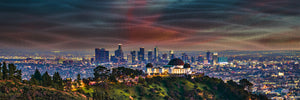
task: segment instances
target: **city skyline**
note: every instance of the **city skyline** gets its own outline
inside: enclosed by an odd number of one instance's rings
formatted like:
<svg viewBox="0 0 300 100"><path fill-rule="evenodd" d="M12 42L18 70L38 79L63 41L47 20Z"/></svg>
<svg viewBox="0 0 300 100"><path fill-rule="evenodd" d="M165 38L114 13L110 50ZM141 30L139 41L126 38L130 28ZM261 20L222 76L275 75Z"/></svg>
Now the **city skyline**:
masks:
<svg viewBox="0 0 300 100"><path fill-rule="evenodd" d="M253 100L300 100L300 0L164 0L0 0L0 85L1 89L0 100L33 100L37 99L54 100L172 100Z"/></svg>
<svg viewBox="0 0 300 100"><path fill-rule="evenodd" d="M90 50L96 48L105 48L110 51L116 47L116 44L122 43L125 46L124 51L131 51L127 48L137 48L144 47L146 51L157 46L162 50L189 51L228 50L300 50L299 25L300 27L299 16L300 12L298 11L300 2L293 0L224 0L220 1L216 0L154 0L150 1L142 0L132 0L126 1L120 0L86 1L78 0L74 1L60 0L43 1L33 0L26 1L20 0L5 0L0 2L1 6L0 43L1 48L18 49L65 50Z"/></svg>

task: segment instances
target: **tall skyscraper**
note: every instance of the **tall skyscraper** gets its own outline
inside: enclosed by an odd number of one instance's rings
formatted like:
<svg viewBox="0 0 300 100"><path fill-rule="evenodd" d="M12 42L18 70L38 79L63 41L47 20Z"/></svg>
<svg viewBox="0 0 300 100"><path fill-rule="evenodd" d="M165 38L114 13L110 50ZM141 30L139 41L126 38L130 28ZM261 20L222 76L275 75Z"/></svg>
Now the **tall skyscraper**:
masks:
<svg viewBox="0 0 300 100"><path fill-rule="evenodd" d="M201 55L199 55L197 61L201 63L205 62L204 61L204 57Z"/></svg>
<svg viewBox="0 0 300 100"><path fill-rule="evenodd" d="M154 50L154 61L157 62L158 61L158 57L159 51L157 47L155 47Z"/></svg>
<svg viewBox="0 0 300 100"><path fill-rule="evenodd" d="M196 61L195 56L191 56L191 63L194 63Z"/></svg>
<svg viewBox="0 0 300 100"><path fill-rule="evenodd" d="M131 56L132 54L131 58L132 56L132 63L135 63L136 61L136 51L131 51Z"/></svg>
<svg viewBox="0 0 300 100"><path fill-rule="evenodd" d="M162 56L163 61L164 60L167 60L168 56L167 53L164 53Z"/></svg>
<svg viewBox="0 0 300 100"><path fill-rule="evenodd" d="M214 52L213 55L212 59L213 57L212 61L213 59L213 64L219 63L218 62L218 53L216 52Z"/></svg>
<svg viewBox="0 0 300 100"><path fill-rule="evenodd" d="M95 48L95 62L98 62L96 63L100 62L100 49L99 48Z"/></svg>
<svg viewBox="0 0 300 100"><path fill-rule="evenodd" d="M208 62L211 62L211 52L208 51L206 54L206 59L207 57Z"/></svg>
<svg viewBox="0 0 300 100"><path fill-rule="evenodd" d="M148 62L152 62L153 60L153 52L152 51L148 51Z"/></svg>
<svg viewBox="0 0 300 100"><path fill-rule="evenodd" d="M188 62L189 58L188 60L188 55L186 53L182 53L182 59L184 62Z"/></svg>
<svg viewBox="0 0 300 100"><path fill-rule="evenodd" d="M175 58L175 56L173 50L172 50L170 51L169 52L169 58L170 60Z"/></svg>
<svg viewBox="0 0 300 100"><path fill-rule="evenodd" d="M103 48L99 49L100 48L96 48L95 51L95 58L97 63L102 63L109 62L109 51L107 51Z"/></svg>
<svg viewBox="0 0 300 100"><path fill-rule="evenodd" d="M138 53L138 60L141 61L145 61L144 56L145 53L144 48L140 48L140 51Z"/></svg>
<svg viewBox="0 0 300 100"><path fill-rule="evenodd" d="M116 56L112 55L111 54L111 59L110 57L111 62L118 63L119 61L119 60Z"/></svg>
<svg viewBox="0 0 300 100"><path fill-rule="evenodd" d="M95 59L96 58L91 58L91 63L94 63Z"/></svg>
<svg viewBox="0 0 300 100"><path fill-rule="evenodd" d="M133 63L132 56L133 55L129 54L128 53L127 58L128 63Z"/></svg>
<svg viewBox="0 0 300 100"><path fill-rule="evenodd" d="M122 44L120 44L119 43L118 48L115 52L115 56L118 60L119 58L119 61L123 61L124 59L124 54L122 50Z"/></svg>

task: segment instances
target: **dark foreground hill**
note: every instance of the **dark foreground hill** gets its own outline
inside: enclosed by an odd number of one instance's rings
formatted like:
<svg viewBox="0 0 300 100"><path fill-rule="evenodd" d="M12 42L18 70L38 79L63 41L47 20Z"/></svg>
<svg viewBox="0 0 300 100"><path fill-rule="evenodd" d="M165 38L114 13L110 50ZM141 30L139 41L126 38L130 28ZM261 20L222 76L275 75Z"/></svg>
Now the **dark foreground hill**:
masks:
<svg viewBox="0 0 300 100"><path fill-rule="evenodd" d="M122 83L110 84L98 84L97 86L93 86L92 89L94 90L93 97L94 99L99 100L109 99L116 100L156 100L263 100L267 99L266 96L260 95L255 95L243 89L246 88L232 81L226 83L220 79L207 77L202 77L191 79L193 78L173 77L159 77L147 78L139 81L139 83L135 85L126 85Z"/></svg>
<svg viewBox="0 0 300 100"><path fill-rule="evenodd" d="M193 78L195 79L184 77L161 77L145 78L147 79L140 78L137 84L131 84L131 82L125 83L116 83L107 81L93 86L88 86L80 88L77 88L78 92L67 92L61 91L51 88L33 85L23 84L19 82L15 82L10 80L3 81L2 79L0 82L0 100L86 100L87 98L97 100L263 100L267 99L266 96L260 95L255 95L250 93L246 91L244 87L232 81L226 83L221 79L206 77L207 76L203 77Z"/></svg>
<svg viewBox="0 0 300 100"><path fill-rule="evenodd" d="M22 83L9 80L0 80L0 100L85 100L86 98L85 96L79 93L75 92L70 93L68 92L60 91L52 88L48 88L40 86L23 84Z"/></svg>

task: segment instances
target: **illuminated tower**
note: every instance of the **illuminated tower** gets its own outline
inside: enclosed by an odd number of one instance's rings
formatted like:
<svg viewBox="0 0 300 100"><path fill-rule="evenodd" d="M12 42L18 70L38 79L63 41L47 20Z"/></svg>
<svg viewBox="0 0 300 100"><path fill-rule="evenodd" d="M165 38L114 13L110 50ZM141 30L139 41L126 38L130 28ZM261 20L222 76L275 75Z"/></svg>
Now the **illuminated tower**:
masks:
<svg viewBox="0 0 300 100"><path fill-rule="evenodd" d="M99 63L100 61L100 49L99 48L95 48L95 62Z"/></svg>
<svg viewBox="0 0 300 100"><path fill-rule="evenodd" d="M102 63L109 62L109 51L107 51L103 48L99 49L100 48L96 48L95 51L95 58L97 63Z"/></svg>
<svg viewBox="0 0 300 100"><path fill-rule="evenodd" d="M122 50L122 44L120 44L119 43L118 48L115 52L115 56L119 61L123 61L124 57L124 54Z"/></svg>
<svg viewBox="0 0 300 100"><path fill-rule="evenodd" d="M203 63L204 61L204 57L201 56L203 55L199 55L197 61Z"/></svg>
<svg viewBox="0 0 300 100"><path fill-rule="evenodd" d="M167 53L164 53L162 56L163 61L164 60L167 60L168 56Z"/></svg>
<svg viewBox="0 0 300 100"><path fill-rule="evenodd" d="M184 62L188 62L189 58L188 60L188 55L186 53L182 53L182 59Z"/></svg>
<svg viewBox="0 0 300 100"><path fill-rule="evenodd" d="M150 49L148 52L148 62L152 62L153 58L153 53Z"/></svg>
<svg viewBox="0 0 300 100"><path fill-rule="evenodd" d="M132 63L135 63L136 59L136 51L131 51Z"/></svg>
<svg viewBox="0 0 300 100"><path fill-rule="evenodd" d="M218 53L216 52L214 52L213 55L212 59L213 57L212 61L213 59L213 64L219 63L218 62Z"/></svg>
<svg viewBox="0 0 300 100"><path fill-rule="evenodd" d="M129 63L133 63L132 56L131 54L127 54L127 62Z"/></svg>
<svg viewBox="0 0 300 100"><path fill-rule="evenodd" d="M170 51L169 52L169 58L170 60L175 58L175 56L173 50L172 50Z"/></svg>
<svg viewBox="0 0 300 100"><path fill-rule="evenodd" d="M138 60L141 61L145 61L144 58L144 52L145 54L144 48L140 48L140 51L138 53Z"/></svg>
<svg viewBox="0 0 300 100"><path fill-rule="evenodd" d="M159 52L157 47L155 47L154 50L154 61L157 62L158 60L158 52Z"/></svg>
<svg viewBox="0 0 300 100"><path fill-rule="evenodd" d="M211 63L211 59L210 55L211 57L211 52L208 51L206 54L207 54L206 57L209 63L210 61Z"/></svg>

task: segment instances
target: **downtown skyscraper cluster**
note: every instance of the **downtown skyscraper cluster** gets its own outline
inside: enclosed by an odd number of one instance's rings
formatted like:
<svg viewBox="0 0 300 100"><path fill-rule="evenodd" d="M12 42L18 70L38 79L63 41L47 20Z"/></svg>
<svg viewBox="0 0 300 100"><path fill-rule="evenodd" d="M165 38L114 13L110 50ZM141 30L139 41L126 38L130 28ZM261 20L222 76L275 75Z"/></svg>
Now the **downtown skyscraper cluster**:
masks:
<svg viewBox="0 0 300 100"><path fill-rule="evenodd" d="M114 51L114 55L110 55L108 51L104 48L98 49L100 48L96 48L95 51L95 62L96 64L112 62L111 63L133 64L144 63L156 63L167 62L172 59L176 58L176 57L173 50L172 50L167 53L165 52L166 53L161 52L161 55L158 48L159 47L155 47L152 52L152 50L145 51L145 48L141 47L138 51L134 50L130 51L128 54L125 54L123 49L122 48L122 44L119 44L117 49ZM219 63L222 62L227 62L227 57L219 57L217 52L213 52L207 51L205 57L201 55L197 56L188 56L188 54L184 52L181 53L181 56L177 57L180 58L185 62L190 63L198 62L201 63L214 65Z"/></svg>
<svg viewBox="0 0 300 100"><path fill-rule="evenodd" d="M139 47L139 51L132 50L127 56L127 61L124 56L124 52L122 48L122 44L120 44L119 43L117 51L116 49L113 56L112 54L110 57L109 51L108 51L104 48L98 49L100 48L96 48L95 51L95 63L99 64L100 63L104 63L111 62L116 63L127 62L131 63L146 62L158 62L159 60L159 51L157 47L154 48L154 52L153 53L150 49L148 52L145 52L145 48L141 47L140 49ZM145 53L149 53L147 55L147 60ZM173 50L172 52L173 56L171 57L174 57Z"/></svg>

